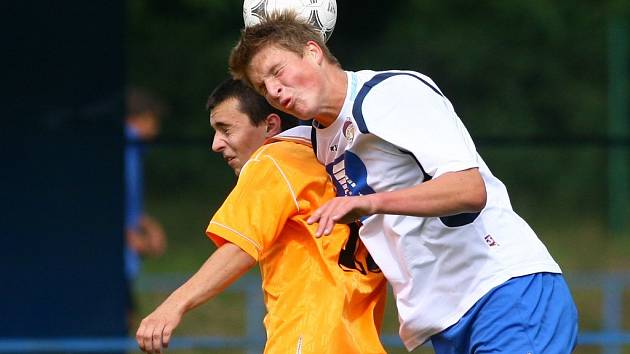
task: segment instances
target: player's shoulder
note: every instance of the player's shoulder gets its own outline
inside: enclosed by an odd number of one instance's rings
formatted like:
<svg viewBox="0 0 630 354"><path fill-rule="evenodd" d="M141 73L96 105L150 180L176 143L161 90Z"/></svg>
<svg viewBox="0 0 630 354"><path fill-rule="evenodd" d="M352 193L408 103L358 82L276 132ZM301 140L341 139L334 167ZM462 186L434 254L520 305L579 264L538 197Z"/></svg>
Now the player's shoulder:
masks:
<svg viewBox="0 0 630 354"><path fill-rule="evenodd" d="M299 126L287 130L267 140L264 145L255 152L253 157L259 159L266 157L279 161L287 163L298 161L307 162L310 160L315 160L315 158L310 139L312 127L308 126Z"/></svg>
<svg viewBox="0 0 630 354"><path fill-rule="evenodd" d="M392 106L398 106L402 103L422 102L429 103L441 102L445 98L440 90L433 80L427 76L418 72L412 71L390 70L388 71L372 72L368 75L364 74L362 85L358 93L354 103L355 107L354 110L361 109L368 107L376 107L379 115L385 112L390 111Z"/></svg>
<svg viewBox="0 0 630 354"><path fill-rule="evenodd" d="M444 97L439 89L432 79L425 75L415 71L393 70L385 71L370 71L356 72L359 78L360 86L352 108L354 117L361 131L376 133L376 130L388 129L404 122L416 115L418 110L438 104L443 104ZM399 113L394 117L389 117L393 111Z"/></svg>
<svg viewBox="0 0 630 354"><path fill-rule="evenodd" d="M411 92L425 91L442 96L442 93L436 83L428 76L419 72L406 70L389 70L385 71L368 71L356 72L362 83L361 89L364 93L371 92L371 97L384 96L396 97L400 95Z"/></svg>
<svg viewBox="0 0 630 354"><path fill-rule="evenodd" d="M253 156L258 159L265 157L269 157L284 161L288 161L297 157L309 157L314 154L311 146L298 141L284 140L275 140L267 143L260 148Z"/></svg>
<svg viewBox="0 0 630 354"><path fill-rule="evenodd" d="M293 189L297 190L315 180L326 179L326 174L323 165L319 163L310 144L310 139L306 140L299 136L285 134L267 140L266 143L257 150L246 164L249 171L273 170L278 172L276 176L289 183ZM303 127L307 128L310 136L310 127ZM254 168L250 170L250 166Z"/></svg>
<svg viewBox="0 0 630 354"><path fill-rule="evenodd" d="M311 147L312 126L296 126L296 127L288 129L268 139L265 143L269 144L277 142L286 141L300 144Z"/></svg>

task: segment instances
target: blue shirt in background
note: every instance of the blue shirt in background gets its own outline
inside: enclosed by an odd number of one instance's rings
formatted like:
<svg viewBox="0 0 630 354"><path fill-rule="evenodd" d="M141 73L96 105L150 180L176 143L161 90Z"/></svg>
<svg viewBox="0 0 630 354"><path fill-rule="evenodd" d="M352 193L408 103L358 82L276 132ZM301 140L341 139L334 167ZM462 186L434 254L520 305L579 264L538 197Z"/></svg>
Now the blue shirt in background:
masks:
<svg viewBox="0 0 630 354"><path fill-rule="evenodd" d="M125 230L139 228L140 219L143 212L143 170L142 157L145 151L138 133L133 127L126 125L125 130L126 142L125 151ZM136 278L140 271L140 259L139 254L128 246L125 239L124 253L125 267L125 274L128 280L132 280Z"/></svg>

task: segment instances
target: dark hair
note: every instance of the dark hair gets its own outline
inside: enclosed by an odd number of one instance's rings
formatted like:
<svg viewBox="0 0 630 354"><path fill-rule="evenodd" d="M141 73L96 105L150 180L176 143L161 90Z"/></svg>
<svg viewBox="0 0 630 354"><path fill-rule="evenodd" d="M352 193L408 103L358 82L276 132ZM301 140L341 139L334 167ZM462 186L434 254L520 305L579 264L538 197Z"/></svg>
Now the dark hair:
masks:
<svg viewBox="0 0 630 354"><path fill-rule="evenodd" d="M126 88L126 111L128 117L139 115L145 113L152 113L156 119L160 119L166 114L168 109L158 97L146 90L139 87L131 86Z"/></svg>
<svg viewBox="0 0 630 354"><path fill-rule="evenodd" d="M247 76L247 69L253 57L261 50L269 46L274 45L288 50L295 53L301 57L308 42L313 41L319 45L326 59L332 64L340 66L339 62L326 46L321 33L308 23L298 18L295 12L291 11L273 12L269 17L264 17L260 23L253 26L242 29L239 41L232 50L229 59L229 67L231 75L237 79L244 79L248 84L252 84Z"/></svg>
<svg viewBox="0 0 630 354"><path fill-rule="evenodd" d="M294 117L278 110L274 108L260 95L241 81L229 78L224 81L216 87L209 97L206 104L206 110L211 111L217 106L230 98L234 98L238 100L239 110L248 116L251 122L254 126L258 126L264 122L266 117L273 112L281 117L281 128L283 131L298 125L298 120Z"/></svg>

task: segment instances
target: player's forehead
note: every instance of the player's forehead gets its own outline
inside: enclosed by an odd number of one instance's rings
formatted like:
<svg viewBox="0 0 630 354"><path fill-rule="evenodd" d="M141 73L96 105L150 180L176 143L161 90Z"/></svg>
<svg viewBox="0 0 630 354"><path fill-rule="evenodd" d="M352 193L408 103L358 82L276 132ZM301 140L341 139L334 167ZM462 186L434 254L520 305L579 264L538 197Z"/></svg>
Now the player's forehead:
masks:
<svg viewBox="0 0 630 354"><path fill-rule="evenodd" d="M215 106L210 113L210 123L213 128L216 129L220 127L237 126L248 120L247 115L241 111L238 98L230 97Z"/></svg>
<svg viewBox="0 0 630 354"><path fill-rule="evenodd" d="M270 44L263 47L253 55L247 67L247 74L253 84L254 79L260 79L264 76L269 74L273 69L277 65L289 63L293 60L299 57L296 53L288 49L277 44Z"/></svg>

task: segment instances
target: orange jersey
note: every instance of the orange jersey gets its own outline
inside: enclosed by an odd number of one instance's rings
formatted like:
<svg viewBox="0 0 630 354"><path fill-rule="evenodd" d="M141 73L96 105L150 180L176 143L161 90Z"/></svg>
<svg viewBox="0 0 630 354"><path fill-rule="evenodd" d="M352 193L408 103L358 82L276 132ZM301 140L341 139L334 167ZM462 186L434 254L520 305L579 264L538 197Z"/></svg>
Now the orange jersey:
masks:
<svg viewBox="0 0 630 354"><path fill-rule="evenodd" d="M262 278L262 285L267 313L263 321L268 335L264 353L272 354L300 353L304 354L345 353L386 353L378 339L383 316L386 289L386 281L380 272L369 265L369 255L355 232L352 237L348 225L337 225L330 236L315 238L316 225L308 225L306 221L313 211L335 195L333 187L322 165L318 163L308 142L298 139L276 140L258 149L242 169L236 186L212 219L206 231L208 236L219 246L227 242L235 243L259 262Z"/></svg>

